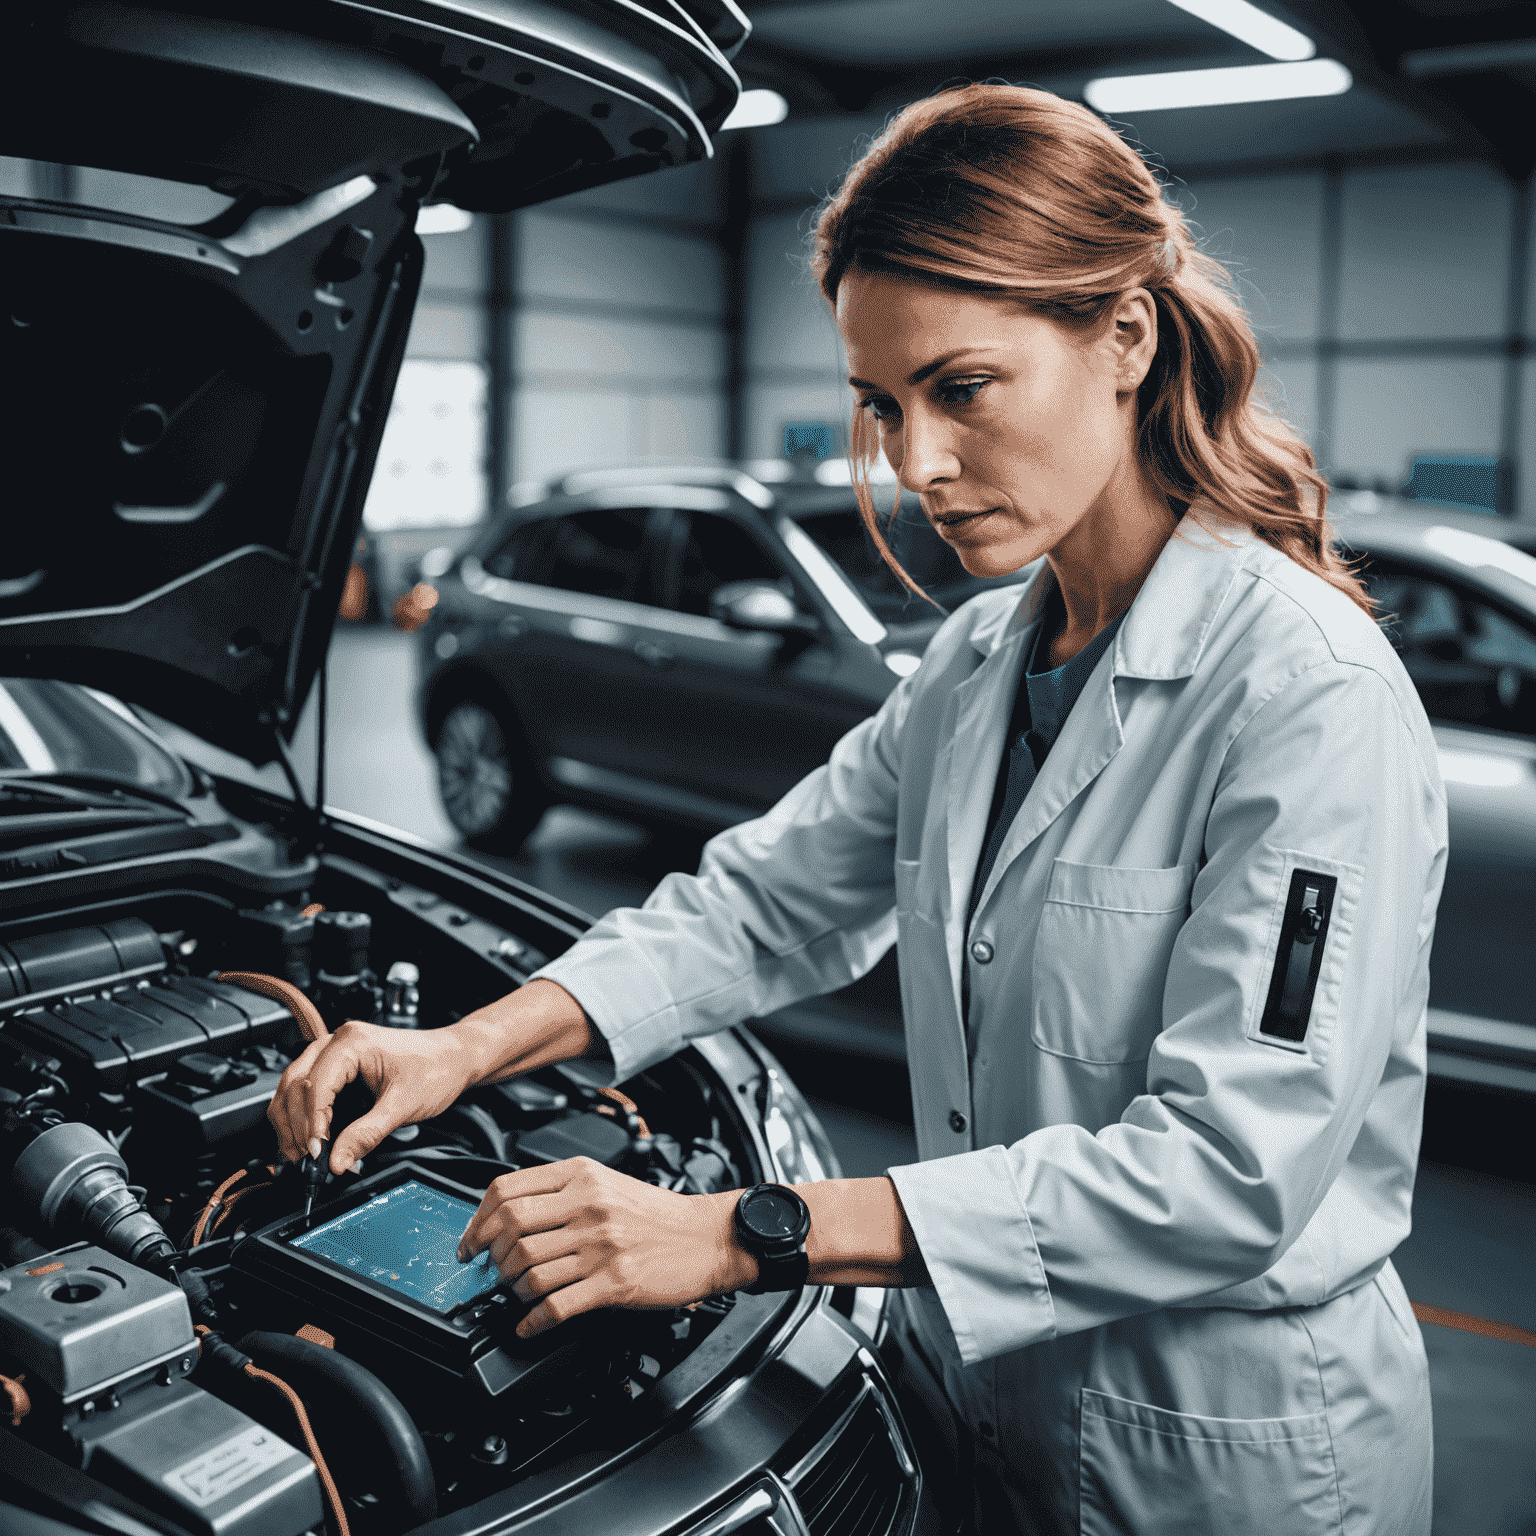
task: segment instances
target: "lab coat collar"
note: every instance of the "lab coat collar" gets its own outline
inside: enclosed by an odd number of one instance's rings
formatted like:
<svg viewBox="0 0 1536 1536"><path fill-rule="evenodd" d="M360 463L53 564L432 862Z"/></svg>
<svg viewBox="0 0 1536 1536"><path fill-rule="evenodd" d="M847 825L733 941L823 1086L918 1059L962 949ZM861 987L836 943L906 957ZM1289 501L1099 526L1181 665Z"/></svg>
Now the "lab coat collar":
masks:
<svg viewBox="0 0 1536 1536"><path fill-rule="evenodd" d="M1158 557L1120 629L1113 651L1113 676L1171 681L1193 675L1216 616L1234 578L1260 546L1250 526L1223 519L1209 507L1198 505L1187 512ZM1035 629L1044 603L1056 583L1044 559L1029 566L1017 605L979 623L970 640L984 658Z"/></svg>
<svg viewBox="0 0 1536 1536"><path fill-rule="evenodd" d="M1042 834L1111 761L1125 740L1113 682L1120 677L1173 681L1193 674L1219 609L1238 572L1260 547L1250 528L1222 520L1205 510L1198 520L1187 514L1160 554L1120 628L1114 647L1095 667L1004 840L975 910L979 921L1010 864ZM1055 577L1042 561L1003 624L991 624L986 660L958 690L954 740L964 757L962 771L949 774L948 838L950 897L947 934L958 1014L970 887L977 867L1015 691Z"/></svg>

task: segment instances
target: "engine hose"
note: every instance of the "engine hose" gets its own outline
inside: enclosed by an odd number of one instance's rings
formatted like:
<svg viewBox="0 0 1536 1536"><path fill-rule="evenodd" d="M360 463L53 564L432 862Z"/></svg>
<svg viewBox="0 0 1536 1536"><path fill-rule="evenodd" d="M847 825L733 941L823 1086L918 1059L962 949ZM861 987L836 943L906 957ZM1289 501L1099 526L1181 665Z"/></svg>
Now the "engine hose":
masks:
<svg viewBox="0 0 1536 1536"><path fill-rule="evenodd" d="M224 1368L271 1387L282 1395L294 1415L322 1486L322 1494L332 1518L336 1536L350 1536L350 1529L341 1495L317 1440L304 1402L288 1383L276 1375L257 1367L247 1353L230 1345L206 1325L195 1325L199 1353Z"/></svg>
<svg viewBox="0 0 1536 1536"><path fill-rule="evenodd" d="M235 985L268 997L285 1005L295 1019L305 1039L310 1043L327 1038L329 1032L318 1009L302 990L292 983L268 974L243 971L223 971L216 976L219 981Z"/></svg>
<svg viewBox="0 0 1536 1536"><path fill-rule="evenodd" d="M308 1399L335 1458L338 1449L346 1462L371 1478L394 1478L404 1503L399 1529L404 1531L435 1517L438 1508L435 1477L423 1438L398 1398L371 1371L339 1352L288 1334L255 1330L241 1338L238 1348L263 1368L278 1373ZM391 1501L381 1498L381 1506L388 1510Z"/></svg>

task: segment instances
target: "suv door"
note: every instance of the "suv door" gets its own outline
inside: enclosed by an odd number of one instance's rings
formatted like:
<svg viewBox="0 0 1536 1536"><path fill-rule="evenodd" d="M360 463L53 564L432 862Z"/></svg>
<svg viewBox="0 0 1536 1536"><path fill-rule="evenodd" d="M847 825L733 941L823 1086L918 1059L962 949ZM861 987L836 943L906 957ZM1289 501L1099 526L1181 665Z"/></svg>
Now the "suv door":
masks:
<svg viewBox="0 0 1536 1536"><path fill-rule="evenodd" d="M1433 1008L1536 1026L1536 630L1529 619L1473 589L1406 562L1376 558L1366 575L1387 629L1421 698L1434 729L1448 801L1449 856L1435 939L1431 1000Z"/></svg>
<svg viewBox="0 0 1536 1536"><path fill-rule="evenodd" d="M646 637L651 595L651 539L654 514L644 507L586 507L520 524L485 563L477 594L499 610L495 640L487 645L486 660L513 701L530 744L557 780L568 762L620 767L631 755L630 744L644 735L655 673L636 651Z"/></svg>
<svg viewBox="0 0 1536 1536"><path fill-rule="evenodd" d="M786 559L746 516L673 508L665 531L659 530L657 571L660 597L681 621L667 663L670 679L663 705L671 748L670 781L687 792L717 803L721 821L764 811L811 770L825 762L838 738L874 708L843 685L840 647L857 643L834 633L790 571ZM794 598L809 624L804 632L774 633L734 629L710 617L710 600L721 585L744 580L775 582Z"/></svg>

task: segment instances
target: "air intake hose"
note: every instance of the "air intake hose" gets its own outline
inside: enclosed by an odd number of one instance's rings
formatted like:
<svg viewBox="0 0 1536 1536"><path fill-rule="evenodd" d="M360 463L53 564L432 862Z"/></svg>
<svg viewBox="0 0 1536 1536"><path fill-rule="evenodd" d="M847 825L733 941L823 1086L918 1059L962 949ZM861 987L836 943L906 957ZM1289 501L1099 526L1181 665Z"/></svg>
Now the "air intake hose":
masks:
<svg viewBox="0 0 1536 1536"><path fill-rule="evenodd" d="M43 1131L25 1145L16 1158L8 1180L10 1199L25 1216L35 1218L47 1232L64 1242L84 1237L129 1262L165 1274L176 1249L163 1229L127 1187L127 1165L109 1141L92 1127L78 1122L65 1122Z"/></svg>

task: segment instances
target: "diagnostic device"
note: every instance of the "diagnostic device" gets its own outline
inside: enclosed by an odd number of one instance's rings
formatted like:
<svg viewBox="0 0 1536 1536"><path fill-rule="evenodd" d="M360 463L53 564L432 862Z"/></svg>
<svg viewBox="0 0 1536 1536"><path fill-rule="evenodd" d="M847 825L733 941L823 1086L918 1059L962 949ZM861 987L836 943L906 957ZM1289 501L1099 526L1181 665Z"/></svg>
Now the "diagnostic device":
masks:
<svg viewBox="0 0 1536 1536"><path fill-rule="evenodd" d="M533 1387L581 1340L563 1328L526 1342L515 1337L515 1326L528 1309L504 1287L488 1252L463 1265L455 1258L459 1241L478 1204L480 1194L419 1163L404 1161L372 1177L330 1187L312 1222L296 1214L248 1236L232 1251L231 1279L266 1315L286 1318L291 1332L308 1322L334 1334L338 1350L370 1368L400 1393L472 1393L495 1399L514 1385Z"/></svg>
<svg viewBox="0 0 1536 1536"><path fill-rule="evenodd" d="M292 1246L402 1295L446 1317L494 1288L500 1277L487 1249L473 1263L461 1264L456 1258L458 1243L477 1206L412 1178L369 1199L366 1203L290 1240Z"/></svg>

